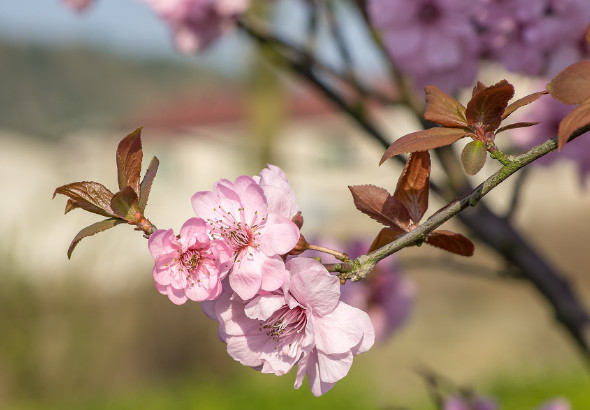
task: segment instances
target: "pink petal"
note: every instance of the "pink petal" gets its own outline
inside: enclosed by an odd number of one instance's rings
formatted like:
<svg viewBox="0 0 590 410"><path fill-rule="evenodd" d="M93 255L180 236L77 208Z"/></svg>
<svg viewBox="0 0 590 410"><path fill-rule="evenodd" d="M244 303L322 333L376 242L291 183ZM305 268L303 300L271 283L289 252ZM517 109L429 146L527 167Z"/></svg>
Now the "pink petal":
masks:
<svg viewBox="0 0 590 410"><path fill-rule="evenodd" d="M264 346L268 341L268 337L264 333L257 335L251 335L247 337L241 336L232 336L227 338L227 350L230 356L241 363L243 365L253 367L262 365L263 363L260 352Z"/></svg>
<svg viewBox="0 0 590 410"><path fill-rule="evenodd" d="M197 242L204 244L209 244L209 239L207 233L207 229L205 221L201 218L191 218L182 225L180 231L181 241L183 241L186 246L185 250L189 247L193 246Z"/></svg>
<svg viewBox="0 0 590 410"><path fill-rule="evenodd" d="M192 206L195 213L198 217L202 218L206 221L213 220L217 220L217 214L216 210L219 206L219 200L218 196L214 193L210 191L201 191L194 194L191 199Z"/></svg>
<svg viewBox="0 0 590 410"><path fill-rule="evenodd" d="M175 238L172 228L168 230L158 230L151 234L148 241L148 248L151 255L155 260L158 256L172 251L171 243Z"/></svg>
<svg viewBox="0 0 590 410"><path fill-rule="evenodd" d="M178 305L184 304L188 299L184 291L184 289L177 289L169 285L167 289L167 294L170 300L174 303Z"/></svg>
<svg viewBox="0 0 590 410"><path fill-rule="evenodd" d="M368 315L361 310L340 302L332 312L324 316L319 317L315 316L316 344L317 349L327 354L334 354L343 353L351 350L360 343L364 335L367 339L363 344L362 348L373 346L374 338L374 331Z"/></svg>
<svg viewBox="0 0 590 410"><path fill-rule="evenodd" d="M273 313L284 305L285 305L285 300L284 295L270 294L266 295L260 295L251 300L245 307L245 314L251 319L261 320L263 321L268 319Z"/></svg>
<svg viewBox="0 0 590 410"><path fill-rule="evenodd" d="M215 306L217 302L217 300L206 300L201 303L201 307L204 314L209 318L213 320L217 321L217 318L215 312Z"/></svg>
<svg viewBox="0 0 590 410"><path fill-rule="evenodd" d="M266 216L267 216L268 212L266 199L263 191L260 187L252 178L248 177L250 184L242 191L240 196L243 208L244 220L249 226L259 225Z"/></svg>
<svg viewBox="0 0 590 410"><path fill-rule="evenodd" d="M287 262L286 267L291 274L290 281L290 291L297 300L301 304L312 309L314 316L321 316L326 315L333 311L339 303L340 291L340 286L338 278L329 274L322 264L312 259L303 257L298 257L292 259Z"/></svg>
<svg viewBox="0 0 590 410"><path fill-rule="evenodd" d="M266 291L273 291L279 289L285 282L288 278L289 274L285 267L285 262L278 256L270 258L265 258L262 264L262 280L260 289Z"/></svg>
<svg viewBox="0 0 590 410"><path fill-rule="evenodd" d="M229 283L231 287L242 299L247 300L252 298L260 289L262 278L261 262L259 258L246 257L235 263L233 268L229 275Z"/></svg>
<svg viewBox="0 0 590 410"><path fill-rule="evenodd" d="M266 222L264 226L260 231L261 234L259 239L260 249L265 255L270 256L286 254L294 248L298 241L300 236L299 228L290 220L275 214L268 214Z"/></svg>
<svg viewBox="0 0 590 410"><path fill-rule="evenodd" d="M320 373L319 368L317 350L313 349L308 355L307 359L304 364L305 364L305 370L307 375L311 390L314 396L318 397L322 395L331 389L335 384L335 383L322 382L319 376ZM302 359L300 362L300 366L304 360ZM296 382L296 388L298 388L297 381ZM298 372L298 381L299 379L299 370Z"/></svg>
<svg viewBox="0 0 590 410"><path fill-rule="evenodd" d="M320 379L322 382L331 383L335 383L347 375L353 363L353 357L352 353L348 352L341 354L328 355L324 354L320 351L317 351L318 363Z"/></svg>
<svg viewBox="0 0 590 410"><path fill-rule="evenodd" d="M260 174L261 176L259 183L263 190L268 204L268 212L277 214L286 218L290 219L298 213L299 209L296 202L295 194L289 183L286 175L279 167L269 164L267 168L263 169Z"/></svg>

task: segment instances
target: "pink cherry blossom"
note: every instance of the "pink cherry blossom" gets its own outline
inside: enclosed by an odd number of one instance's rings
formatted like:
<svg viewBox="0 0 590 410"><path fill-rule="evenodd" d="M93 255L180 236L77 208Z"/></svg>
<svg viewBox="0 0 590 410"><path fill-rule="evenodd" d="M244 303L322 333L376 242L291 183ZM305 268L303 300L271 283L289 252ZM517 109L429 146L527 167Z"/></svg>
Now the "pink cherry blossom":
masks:
<svg viewBox="0 0 590 410"><path fill-rule="evenodd" d="M347 374L352 364L353 356L368 350L374 342L374 332L367 314L340 301L339 279L329 274L323 265L313 259L298 257L287 262L290 278L281 291L258 295L250 301L245 301L236 294L223 293L215 305L215 314L220 324L219 333L223 341L227 343L228 353L235 359L264 373L285 374L298 362L298 367L295 388L300 388L306 373L313 393L317 397L331 389L335 383Z"/></svg>
<svg viewBox="0 0 590 410"><path fill-rule="evenodd" d="M225 241L232 250L235 261L229 275L229 285L244 300L250 299L260 291L268 292L280 289L288 275L281 256L289 252L297 244L300 234L298 228L289 218L270 212L265 191L253 177L241 176L233 183L225 179L218 181L213 190L197 192L192 199L193 208L197 216L204 218L207 222L211 238Z"/></svg>
<svg viewBox="0 0 590 410"><path fill-rule="evenodd" d="M155 261L153 275L159 292L168 296L170 300L176 304L184 304L188 299L199 301L214 299L218 297L222 289L221 281L228 271L230 266L230 250L223 241L215 240L211 241L208 235L205 221L199 218L191 218L181 227L179 236L175 236L172 230L158 230L151 235L148 242L148 248Z"/></svg>
<svg viewBox="0 0 590 410"><path fill-rule="evenodd" d="M463 397L450 397L445 400L443 406L443 410L497 410L498 406L496 402L492 399L484 397L476 397L468 399Z"/></svg>
<svg viewBox="0 0 590 410"><path fill-rule="evenodd" d="M523 119L527 121L539 122L539 124L531 127L513 130L510 134L511 139L520 149L524 150L529 149L557 135L559 124L562 119L570 112L574 109L574 106L566 105L546 95L532 106L532 112ZM580 184L584 186L590 172L590 139L588 135L583 135L567 143L561 152L556 151L544 156L533 163L535 165L550 165L557 160L566 160L573 161L577 166L580 179Z"/></svg>
<svg viewBox="0 0 590 410"><path fill-rule="evenodd" d="M372 22L383 34L385 45L394 62L405 72L411 75L419 85L425 83L434 84L452 93L458 87L471 85L477 72L478 64L479 41L476 30L471 21L475 14L479 3L472 0L368 0L368 11Z"/></svg>
<svg viewBox="0 0 590 410"><path fill-rule="evenodd" d="M62 2L65 6L70 8L77 12L84 12L94 4L94 0L62 0Z"/></svg>
<svg viewBox="0 0 590 410"><path fill-rule="evenodd" d="M234 27L234 18L246 11L250 4L250 0L140 0L151 6L170 26L173 32L177 48L184 53L190 53L204 49L219 37L226 33Z"/></svg>

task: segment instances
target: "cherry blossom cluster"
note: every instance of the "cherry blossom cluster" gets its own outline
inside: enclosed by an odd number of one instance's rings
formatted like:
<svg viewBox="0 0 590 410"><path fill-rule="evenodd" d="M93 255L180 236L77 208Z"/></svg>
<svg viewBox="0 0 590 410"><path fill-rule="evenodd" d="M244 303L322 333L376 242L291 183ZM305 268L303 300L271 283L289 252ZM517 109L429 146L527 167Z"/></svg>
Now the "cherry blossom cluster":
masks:
<svg viewBox="0 0 590 410"><path fill-rule="evenodd" d="M531 75L553 75L587 53L587 46L583 40L587 23L590 19L590 2L583 0L418 0L410 2L403 0L368 0L368 10L372 23L381 31L387 51L400 69L412 77L419 88L427 84L437 85L447 92L454 92L457 88L468 86L474 82L480 59L486 59L500 63L509 70Z"/></svg>
<svg viewBox="0 0 590 410"><path fill-rule="evenodd" d="M227 345L228 352L236 361L265 373L284 375L297 363L298 367L295 388L300 386L306 373L314 396L322 395L348 373L354 356L368 350L374 342L375 333L367 313L340 301L340 280L328 272L324 265L313 259L301 256L286 257L300 241L301 217L294 193L283 171L278 167L270 165L257 176L240 176L234 182L224 179L217 182L211 191L197 192L191 199L196 216L185 223L177 236L172 230L157 230L149 237L148 248L155 261L153 275L158 291L178 305L190 300L203 302L203 309L208 316L219 322L219 336Z"/></svg>

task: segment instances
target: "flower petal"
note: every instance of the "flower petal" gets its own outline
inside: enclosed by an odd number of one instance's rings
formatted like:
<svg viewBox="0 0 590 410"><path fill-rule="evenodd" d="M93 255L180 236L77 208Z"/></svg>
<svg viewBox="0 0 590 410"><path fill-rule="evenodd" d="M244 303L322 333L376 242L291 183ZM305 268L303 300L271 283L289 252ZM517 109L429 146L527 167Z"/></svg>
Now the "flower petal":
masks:
<svg viewBox="0 0 590 410"><path fill-rule="evenodd" d="M347 375L352 365L353 360L353 356L351 352L348 352L340 354L328 355L316 350L317 352L319 370L320 380L327 383L335 383Z"/></svg>
<svg viewBox="0 0 590 410"><path fill-rule="evenodd" d="M148 241L148 248L151 255L155 260L158 256L172 251L171 243L175 238L172 228L168 230L158 230L151 234Z"/></svg>
<svg viewBox="0 0 590 410"><path fill-rule="evenodd" d="M273 313L284 305L285 305L285 297L281 294L270 294L266 295L259 295L246 304L245 311L246 316L252 319L262 320L263 321L268 319Z"/></svg>
<svg viewBox="0 0 590 410"><path fill-rule="evenodd" d="M275 214L268 214L265 224L259 231L261 235L259 239L260 249L266 256L282 255L287 253L293 249L299 240L300 235L299 228L290 220Z"/></svg>
<svg viewBox="0 0 590 410"><path fill-rule="evenodd" d="M340 301L336 308L330 313L324 316L319 317L315 317L316 343L317 349L327 354L333 354L344 353L351 350L363 340L363 336L367 338L356 350L368 349L374 343L374 331L368 315L359 309L352 307Z"/></svg>
<svg viewBox="0 0 590 410"><path fill-rule="evenodd" d="M311 308L314 316L323 316L328 314L334 310L339 303L340 293L340 286L338 278L329 274L322 264L312 259L303 257L298 257L288 261L286 267L291 274L290 281L290 291L298 302L307 307Z"/></svg>

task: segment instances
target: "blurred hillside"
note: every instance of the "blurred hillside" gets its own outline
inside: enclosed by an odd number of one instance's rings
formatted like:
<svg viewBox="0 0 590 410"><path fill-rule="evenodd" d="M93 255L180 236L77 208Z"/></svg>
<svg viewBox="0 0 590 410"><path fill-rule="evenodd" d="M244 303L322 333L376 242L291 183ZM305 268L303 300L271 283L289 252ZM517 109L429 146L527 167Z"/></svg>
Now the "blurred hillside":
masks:
<svg viewBox="0 0 590 410"><path fill-rule="evenodd" d="M220 74L204 70L193 64L153 60L130 60L93 49L83 48L49 48L28 44L17 45L0 42L0 76L3 80L0 96L0 129L10 130L46 138L57 138L71 131L86 128L113 128L129 115L171 95L189 95L197 89L201 91L214 88L221 84L230 87L237 80L224 77Z"/></svg>

